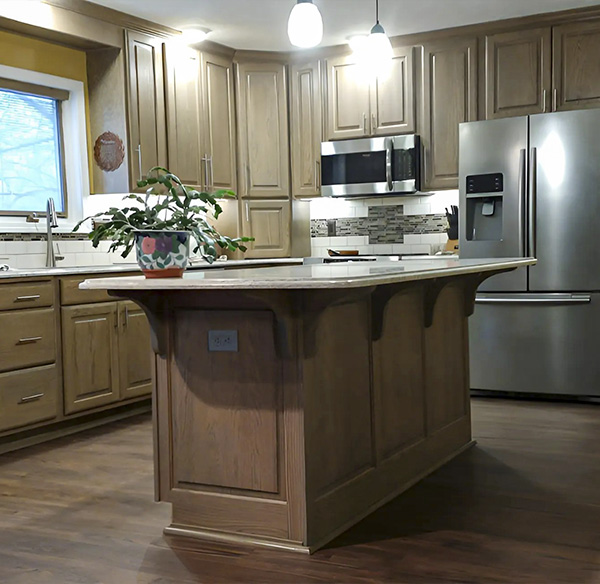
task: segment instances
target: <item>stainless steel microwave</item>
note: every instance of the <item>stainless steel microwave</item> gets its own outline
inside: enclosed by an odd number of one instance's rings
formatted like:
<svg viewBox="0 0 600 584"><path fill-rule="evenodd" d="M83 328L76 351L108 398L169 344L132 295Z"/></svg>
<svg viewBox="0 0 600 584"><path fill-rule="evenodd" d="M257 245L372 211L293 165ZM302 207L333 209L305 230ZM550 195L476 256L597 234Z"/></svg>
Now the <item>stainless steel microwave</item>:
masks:
<svg viewBox="0 0 600 584"><path fill-rule="evenodd" d="M341 197L357 197L408 194L420 191L420 137L414 134L395 136L358 139L321 143L321 192L322 196Z"/></svg>

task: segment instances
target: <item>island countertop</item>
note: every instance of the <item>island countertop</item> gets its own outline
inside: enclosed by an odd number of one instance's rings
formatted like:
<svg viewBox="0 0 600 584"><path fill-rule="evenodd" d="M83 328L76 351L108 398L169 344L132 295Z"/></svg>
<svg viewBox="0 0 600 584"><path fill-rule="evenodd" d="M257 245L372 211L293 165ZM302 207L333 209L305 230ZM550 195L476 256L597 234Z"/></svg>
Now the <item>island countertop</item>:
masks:
<svg viewBox="0 0 600 584"><path fill-rule="evenodd" d="M143 276L99 278L84 281L79 287L84 289L135 290L143 291L158 290L246 289L322 289L353 288L464 275L517 268L535 264L535 258L484 258L480 259L416 260L406 261L358 262L245 269L234 269L224 272L198 271L185 273L183 278L169 278L147 279Z"/></svg>

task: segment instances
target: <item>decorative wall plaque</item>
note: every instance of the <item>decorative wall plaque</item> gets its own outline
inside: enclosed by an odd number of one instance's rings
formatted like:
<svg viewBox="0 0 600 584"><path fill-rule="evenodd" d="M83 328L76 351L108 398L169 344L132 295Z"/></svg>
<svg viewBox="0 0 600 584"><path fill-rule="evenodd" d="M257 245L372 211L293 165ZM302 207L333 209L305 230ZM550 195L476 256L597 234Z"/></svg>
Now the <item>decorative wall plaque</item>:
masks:
<svg viewBox="0 0 600 584"><path fill-rule="evenodd" d="M114 171L120 167L124 159L124 146L122 141L119 136L112 132L108 131L103 133L96 139L94 147L94 159L98 167L103 170L109 172Z"/></svg>

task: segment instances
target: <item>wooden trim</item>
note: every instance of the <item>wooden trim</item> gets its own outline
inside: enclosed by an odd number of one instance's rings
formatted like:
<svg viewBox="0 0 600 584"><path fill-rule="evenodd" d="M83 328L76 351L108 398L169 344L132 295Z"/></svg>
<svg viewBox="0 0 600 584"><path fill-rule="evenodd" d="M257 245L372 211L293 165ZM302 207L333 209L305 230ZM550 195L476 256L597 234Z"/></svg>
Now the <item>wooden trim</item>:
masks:
<svg viewBox="0 0 600 584"><path fill-rule="evenodd" d="M44 0L44 3L92 18L121 26L127 29L163 37L182 34L178 30L165 25L137 17L132 15L83 0Z"/></svg>

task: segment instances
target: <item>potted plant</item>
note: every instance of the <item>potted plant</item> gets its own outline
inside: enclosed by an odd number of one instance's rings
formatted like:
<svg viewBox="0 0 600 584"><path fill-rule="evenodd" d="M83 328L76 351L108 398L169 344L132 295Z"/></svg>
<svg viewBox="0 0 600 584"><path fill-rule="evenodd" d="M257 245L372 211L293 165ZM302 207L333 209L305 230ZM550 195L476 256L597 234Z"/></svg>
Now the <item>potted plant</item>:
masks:
<svg viewBox="0 0 600 584"><path fill-rule="evenodd" d="M138 264L147 278L160 277L181 277L187 265L191 240L193 240L195 253L199 252L205 260L211 263L217 258L217 246L223 250L247 250L243 242L253 241L251 237L231 238L220 234L207 220L208 215L217 219L223 210L216 199L236 196L232 191L218 190L213 194L198 191L184 185L178 177L163 167L154 167L149 172L146 179L137 182L138 188L148 187L145 195L129 194L122 199L136 201L139 205L121 208L112 207L107 210L85 218L73 228L76 232L86 220L103 217L102 222L95 223L89 235L94 247L98 246L101 240L113 240L108 251L114 251L122 247L122 256L126 257L135 245Z"/></svg>

